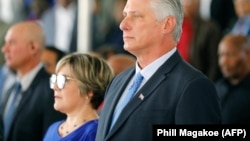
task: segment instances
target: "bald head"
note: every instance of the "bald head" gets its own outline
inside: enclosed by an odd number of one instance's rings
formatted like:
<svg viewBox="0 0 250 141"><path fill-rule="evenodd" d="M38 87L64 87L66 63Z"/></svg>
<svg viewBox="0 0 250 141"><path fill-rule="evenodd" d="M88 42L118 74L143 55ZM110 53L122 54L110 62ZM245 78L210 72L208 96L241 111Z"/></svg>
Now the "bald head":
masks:
<svg viewBox="0 0 250 141"><path fill-rule="evenodd" d="M220 45L225 44L231 45L233 47L240 50L241 49L245 49L246 51L250 49L250 42L248 38L249 37L247 37L243 35L239 35L229 34L224 37L222 39L220 43Z"/></svg>
<svg viewBox="0 0 250 141"><path fill-rule="evenodd" d="M250 58L250 44L249 40L246 36L229 34L224 37L221 41L219 45L218 51L219 59L219 64L221 71L225 78L226 78L233 84L237 84L242 80L246 77L245 76L249 74L249 70L250 62L249 64Z"/></svg>
<svg viewBox="0 0 250 141"><path fill-rule="evenodd" d="M40 47L44 48L45 44L45 36L43 32L43 30L41 26L38 22L30 21L24 21L26 22L21 22L14 25L8 30L11 31L19 33L19 35L23 37L25 40L30 41L34 41L38 43Z"/></svg>
<svg viewBox="0 0 250 141"><path fill-rule="evenodd" d="M26 22L22 22L12 25L9 29L6 34L5 39L5 43L2 49L3 54L4 53L6 64L10 67L16 70L21 76L24 75L40 63L41 59L41 57L44 46L45 39L42 28L39 23L31 21L24 21Z"/></svg>
<svg viewBox="0 0 250 141"><path fill-rule="evenodd" d="M130 55L122 54L116 54L118 55L114 55L108 58L108 62L111 67L113 70L115 74L116 75L129 68L135 65L136 60L135 59L135 58Z"/></svg>

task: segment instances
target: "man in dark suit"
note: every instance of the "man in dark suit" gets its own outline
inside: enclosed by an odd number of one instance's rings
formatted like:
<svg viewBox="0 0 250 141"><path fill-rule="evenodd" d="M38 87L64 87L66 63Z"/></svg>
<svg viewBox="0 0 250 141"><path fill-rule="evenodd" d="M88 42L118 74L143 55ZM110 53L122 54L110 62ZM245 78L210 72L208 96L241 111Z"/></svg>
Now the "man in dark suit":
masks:
<svg viewBox="0 0 250 141"><path fill-rule="evenodd" d="M219 45L218 51L219 59L218 63L220 67L223 77L216 82L215 85L217 89L219 98L222 106L222 124L250 124L250 109L249 111L250 103L250 69L249 65L250 53L250 42L247 36L241 35L228 34L224 36Z"/></svg>
<svg viewBox="0 0 250 141"><path fill-rule="evenodd" d="M3 128L3 121L1 117L0 118L0 141L3 141L3 131L4 133Z"/></svg>
<svg viewBox="0 0 250 141"><path fill-rule="evenodd" d="M234 4L234 0L212 0L211 3L210 10L210 14L211 20L215 21L218 25L219 26L221 31L223 35L227 34L231 29L233 25L237 19L237 16L235 12Z"/></svg>
<svg viewBox="0 0 250 141"><path fill-rule="evenodd" d="M128 0L123 12L124 18L120 25L121 30L123 31L124 49L135 55L137 59L136 66L123 72L114 78L107 89L105 97L104 106L101 112L96 139L96 141L152 141L153 125L158 124L220 124L221 120L220 110L220 106L215 87L202 73L198 71L182 60L176 48L178 42L181 34L181 29L183 18L183 12L181 6L180 0ZM138 90L126 105L124 104L131 90L130 88L135 75L140 73L143 78ZM120 108L125 105L123 109Z"/></svg>
<svg viewBox="0 0 250 141"><path fill-rule="evenodd" d="M19 81L21 85L21 90L19 93L17 101L15 101L12 105L10 97L13 97L14 92L11 92L9 97L7 100L6 105L0 107L5 111L0 115L3 115L4 131L4 141L16 141L20 140L31 141L37 141L42 140L45 132L51 123L65 117L62 114L55 111L53 107L54 100L53 97L53 92L50 88L49 83L49 79L50 75L46 72L43 65L41 61L41 57L44 46L44 35L41 26L36 22L29 22L24 22L18 23L12 26L7 32L5 39L5 44L2 49L6 61L6 65L15 70ZM7 126L7 121L10 119L6 116L9 115L10 109L13 109L13 106L17 106L14 111L13 117L10 126Z"/></svg>
<svg viewBox="0 0 250 141"><path fill-rule="evenodd" d="M217 80L220 75L221 75L219 69L217 62L218 59L216 55L217 53L217 49L219 41L221 38L221 33L218 26L214 22L210 20L206 20L202 19L199 13L200 4L201 0L182 0L181 2L183 6L184 16L184 18L182 28L182 34L179 42L177 46L177 48L180 54L183 58L186 61L206 75L209 79L213 81Z"/></svg>

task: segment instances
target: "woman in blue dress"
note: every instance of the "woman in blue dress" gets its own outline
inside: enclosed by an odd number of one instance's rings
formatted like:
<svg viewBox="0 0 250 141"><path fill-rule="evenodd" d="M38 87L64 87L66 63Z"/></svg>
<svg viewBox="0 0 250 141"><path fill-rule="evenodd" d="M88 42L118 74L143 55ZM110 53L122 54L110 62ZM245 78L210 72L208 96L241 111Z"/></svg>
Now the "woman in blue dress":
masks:
<svg viewBox="0 0 250 141"><path fill-rule="evenodd" d="M103 99L105 90L108 84L114 76L113 72L107 63L101 58L93 56L87 54L77 53L71 53L60 60L57 64L55 74L52 74L50 81L50 85L54 92L54 107L56 110L66 114L67 118L64 120L58 121L52 124L48 129L44 137L43 141L94 141L96 135L98 123L98 116L97 109L101 103Z"/></svg>

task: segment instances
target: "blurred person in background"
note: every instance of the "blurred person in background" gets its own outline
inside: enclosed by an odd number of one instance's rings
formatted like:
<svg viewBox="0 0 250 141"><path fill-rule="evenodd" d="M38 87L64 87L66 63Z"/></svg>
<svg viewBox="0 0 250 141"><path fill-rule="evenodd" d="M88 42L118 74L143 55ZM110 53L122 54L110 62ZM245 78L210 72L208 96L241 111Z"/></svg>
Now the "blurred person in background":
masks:
<svg viewBox="0 0 250 141"><path fill-rule="evenodd" d="M92 33L91 31L92 37L92 51L96 51L100 48L106 45L114 46L118 52L127 54L128 52L123 49L123 44L124 44L122 36L122 32L120 28L119 29L119 24L123 18L122 11L125 5L126 1L127 0L106 0L104 1L100 0L96 0L96 5L95 5L93 14L92 19L93 23L92 28Z"/></svg>
<svg viewBox="0 0 250 141"><path fill-rule="evenodd" d="M183 58L185 60L191 64L193 66L204 73L210 80L214 81L220 77L220 73L217 61L218 60L217 53L218 44L221 38L221 33L219 28L216 24L209 20L205 20L201 18L200 13L199 15L200 0L181 0L184 12L184 19L182 27L182 34L180 40L180 41L177 46L178 50Z"/></svg>
<svg viewBox="0 0 250 141"><path fill-rule="evenodd" d="M231 32L235 34L240 34L250 37L250 0L234 0L234 5L236 13L238 18L236 22L233 27Z"/></svg>
<svg viewBox="0 0 250 141"><path fill-rule="evenodd" d="M237 19L237 18L234 7L234 0L211 0L210 13L210 19L214 21L219 27L223 35L224 35L230 32L232 28L233 25Z"/></svg>
<svg viewBox="0 0 250 141"><path fill-rule="evenodd" d="M4 135L3 127L4 129L3 125L3 121L1 117L2 117L1 115L0 120L0 141L3 141L3 133Z"/></svg>
<svg viewBox="0 0 250 141"><path fill-rule="evenodd" d="M124 71L127 69L131 68L131 67L135 66L136 61L135 57L132 56L127 54L115 54L107 58L107 61L110 66L112 69L115 75L115 76ZM104 102L102 102L100 106L98 108L98 113L100 114L102 108L104 104Z"/></svg>
<svg viewBox="0 0 250 141"><path fill-rule="evenodd" d="M135 57L131 56L133 55L123 54L118 54L110 56L107 60L108 64L110 65L113 70L115 74L116 75L117 75L122 72L131 67L135 65L136 61Z"/></svg>
<svg viewBox="0 0 250 141"><path fill-rule="evenodd" d="M4 39L6 32L11 25L7 23L3 22L5 21L0 20L0 47L1 49L4 44ZM5 62L3 53L0 53L0 65L1 67L4 63Z"/></svg>
<svg viewBox="0 0 250 141"><path fill-rule="evenodd" d="M4 112L4 108L7 102L10 95L10 90L11 92L14 88L15 83L17 80L17 78L15 70L10 68L10 67L6 65L8 64L4 64L4 65L0 67L0 113L3 113Z"/></svg>
<svg viewBox="0 0 250 141"><path fill-rule="evenodd" d="M45 66L46 71L50 73L51 74L55 72L56 65L59 60L64 56L66 55L66 53L53 46L46 46L46 47L43 52L41 59Z"/></svg>
<svg viewBox="0 0 250 141"><path fill-rule="evenodd" d="M114 3L112 9L112 18L113 16L112 22L109 27L108 30L107 34L105 36L103 45L104 44L111 44L115 46L117 46L117 50L122 53L127 53L123 48L123 44L124 44L123 40L122 31L119 27L119 25L123 18L122 12L126 3L127 0L114 0Z"/></svg>
<svg viewBox="0 0 250 141"><path fill-rule="evenodd" d="M117 54L121 53L117 48L117 46L115 46L112 44L104 44L95 50L93 52L102 57L106 60L110 57Z"/></svg>
<svg viewBox="0 0 250 141"><path fill-rule="evenodd" d="M8 101L8 99L10 95L10 91L12 91L14 89L15 85L15 83L17 80L16 72L8 66L5 64L0 67L0 118L1 122L0 133L0 141L4 141L4 127L3 118L4 108Z"/></svg>
<svg viewBox="0 0 250 141"><path fill-rule="evenodd" d="M27 12L27 19L31 20L35 20L40 19L44 12L45 11L48 9L53 7L54 5L54 0L24 0L25 6L25 8Z"/></svg>
<svg viewBox="0 0 250 141"><path fill-rule="evenodd" d="M55 5L51 8L47 10L42 14L40 19L38 20L41 22L43 29L45 33L46 41L46 46L54 46L61 50L65 52L65 53L74 52L77 50L77 24L78 20L77 15L78 8L77 7L77 0L55 0Z"/></svg>
<svg viewBox="0 0 250 141"><path fill-rule="evenodd" d="M8 24L14 24L14 23L22 21L27 19L27 12L26 12L24 0L0 0L0 19L4 22Z"/></svg>
<svg viewBox="0 0 250 141"><path fill-rule="evenodd" d="M222 107L222 124L250 124L250 109L249 111L250 103L250 40L246 36L242 35L227 34L221 41L218 49L219 61L218 61L221 71L224 77L216 82L216 86Z"/></svg>
<svg viewBox="0 0 250 141"><path fill-rule="evenodd" d="M37 22L26 21L14 24L9 28L5 37L5 43L2 49L2 51L4 54L7 66L15 71L17 76L17 81L15 86L18 86L18 91L13 90L8 94L10 95L7 100L6 105L1 106L3 113L0 113L3 117L4 127L4 141L17 141L21 140L30 141L35 141L42 140L43 136L50 124L57 120L65 118L65 116L58 112L53 109L53 105L54 101L53 96L53 92L50 88L49 80L50 76L46 71L43 66L41 59L42 54L45 44L45 39L42 28Z"/></svg>

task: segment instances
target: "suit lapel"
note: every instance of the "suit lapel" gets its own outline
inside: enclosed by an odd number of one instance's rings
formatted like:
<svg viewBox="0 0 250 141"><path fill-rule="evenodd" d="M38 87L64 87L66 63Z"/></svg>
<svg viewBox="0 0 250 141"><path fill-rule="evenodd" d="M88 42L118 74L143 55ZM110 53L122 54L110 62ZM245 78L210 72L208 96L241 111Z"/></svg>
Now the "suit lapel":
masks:
<svg viewBox="0 0 250 141"><path fill-rule="evenodd" d="M108 113L104 115L107 117L111 117L109 118L107 118L105 123L104 127L106 127L105 131L105 135L107 135L108 134L110 125L112 120L113 114L113 113L120 98L127 85L129 82L135 71L134 67L133 69L131 69L128 73L121 77L122 79L123 77L123 81L117 80L119 81L113 82L116 86L114 89L113 87L109 90L110 92L108 93L113 93L113 95L109 95L113 98L106 98L108 99L112 99L109 101L104 101L110 104L108 105L110 106L104 106L108 108L106 109L102 110ZM124 78L128 78L125 80L124 82ZM121 84L116 84L119 83Z"/></svg>
<svg viewBox="0 0 250 141"><path fill-rule="evenodd" d="M43 67L38 73L27 90L26 91L22 93L22 97L16 113L15 114L14 118L18 118L19 117L15 115L18 115L22 110L22 109L26 107L30 100L33 96L34 92L34 87L38 86L37 85L37 83L41 82L40 81L39 79L44 77L45 71Z"/></svg>
<svg viewBox="0 0 250 141"><path fill-rule="evenodd" d="M133 99L126 105L118 118L117 122L115 124L110 132L110 134L108 134L106 138L108 138L114 134L125 122L130 115L135 111L137 107L145 101L146 101L148 97L152 94L154 94L154 90L166 79L167 79L167 74L175 67L177 63L181 61L181 58L178 52L175 52L156 72L135 95ZM109 115L108 113L107 117L111 117L108 124L105 125L105 127L109 127L114 109L120 97L124 90L124 87L117 92L116 93L120 95L116 95L115 100L112 102L111 107L112 105L112 110L109 110ZM127 78L126 83L121 84L123 85L126 85L129 81L134 73L134 71L131 71Z"/></svg>
<svg viewBox="0 0 250 141"><path fill-rule="evenodd" d="M158 80L156 81L151 81L151 79L140 89L124 108L121 113L117 120L120 122L116 122L109 134L110 136L118 130L120 126L122 126L130 115L137 109L137 107L145 101L146 101L148 97L152 94L154 90L166 77L164 75L160 75ZM113 110L112 109L112 113L111 116L113 114ZM116 105L112 106L115 107Z"/></svg>

